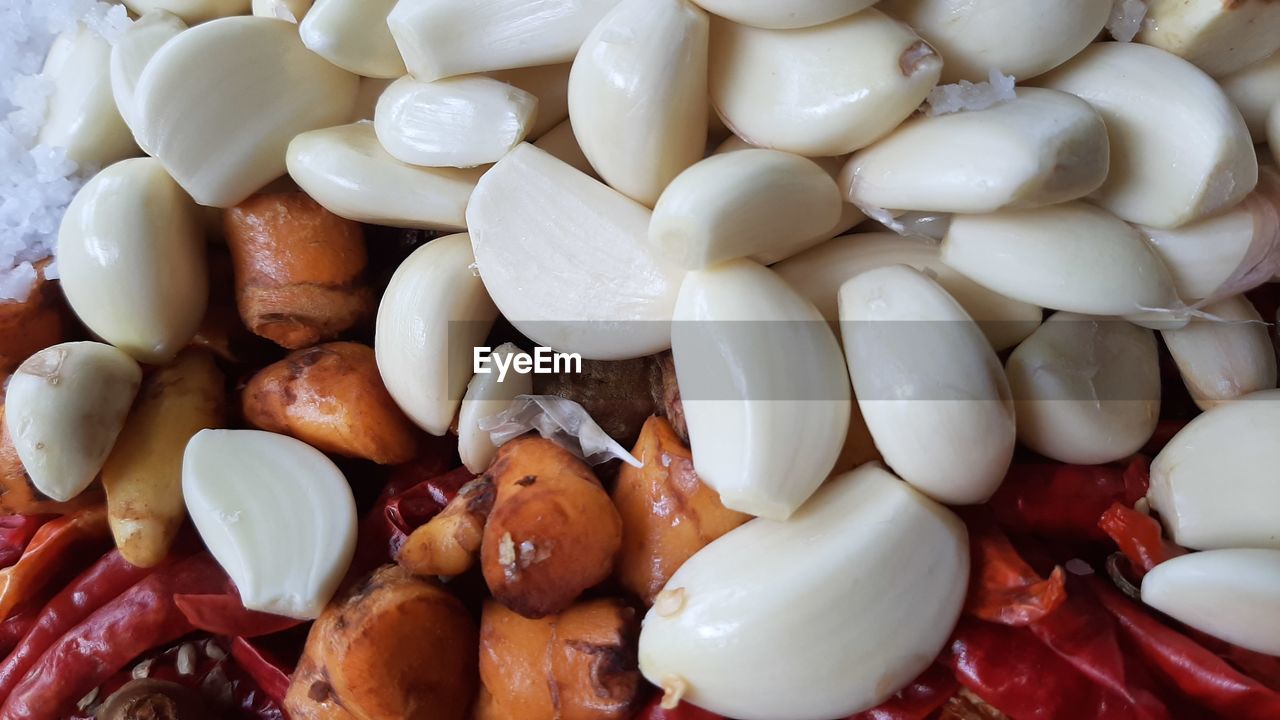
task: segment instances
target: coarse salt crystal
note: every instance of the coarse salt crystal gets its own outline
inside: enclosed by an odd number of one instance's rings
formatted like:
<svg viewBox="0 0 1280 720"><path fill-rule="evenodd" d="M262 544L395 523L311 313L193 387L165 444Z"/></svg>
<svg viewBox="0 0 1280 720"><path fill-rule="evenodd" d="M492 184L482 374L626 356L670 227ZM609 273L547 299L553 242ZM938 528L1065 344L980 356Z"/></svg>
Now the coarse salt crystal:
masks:
<svg viewBox="0 0 1280 720"><path fill-rule="evenodd" d="M987 81L978 83L962 80L957 83L936 86L925 99L928 106L927 114L931 116L944 115L964 111L983 110L1016 98L1014 77L1005 75L997 69L991 69Z"/></svg>
<svg viewBox="0 0 1280 720"><path fill-rule="evenodd" d="M1121 42L1132 42L1140 30L1144 19L1148 11L1146 0L1115 0L1111 16L1106 24L1106 28L1115 40Z"/></svg>

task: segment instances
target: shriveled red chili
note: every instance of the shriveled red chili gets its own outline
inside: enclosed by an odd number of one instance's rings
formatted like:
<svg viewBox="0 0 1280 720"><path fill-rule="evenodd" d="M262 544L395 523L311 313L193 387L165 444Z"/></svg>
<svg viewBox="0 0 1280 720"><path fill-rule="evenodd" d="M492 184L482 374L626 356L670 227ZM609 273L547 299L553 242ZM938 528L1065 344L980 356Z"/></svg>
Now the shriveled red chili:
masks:
<svg viewBox="0 0 1280 720"><path fill-rule="evenodd" d="M11 515L0 517L0 568L9 567L18 560L36 532L40 527L56 516L50 515Z"/></svg>
<svg viewBox="0 0 1280 720"><path fill-rule="evenodd" d="M176 594L173 599L179 610L195 628L217 635L230 636L254 637L275 633L300 625L302 621L292 618L246 609L232 582L227 578L224 591L216 594Z"/></svg>
<svg viewBox="0 0 1280 720"><path fill-rule="evenodd" d="M269 697L278 705L283 706L283 701L288 689L293 668L286 665L273 656L267 651L258 647L243 637L237 637L232 641L231 654L237 664L261 689Z"/></svg>
<svg viewBox="0 0 1280 720"><path fill-rule="evenodd" d="M634 720L726 720L722 716L705 710L686 702L681 702L673 709L663 709L660 705L662 698L659 693L652 701L641 710Z"/></svg>
<svg viewBox="0 0 1280 720"><path fill-rule="evenodd" d="M934 663L910 684L884 703L872 709L850 716L849 720L925 720L946 703L959 688L959 684L951 670L939 664Z"/></svg>
<svg viewBox="0 0 1280 720"><path fill-rule="evenodd" d="M36 530L21 556L15 564L0 571L0 618L7 618L17 606L41 591L44 587L59 571L63 570L71 555L91 545L106 545L110 538L105 506L93 506L56 519L44 524ZM98 556L96 551L91 557Z"/></svg>
<svg viewBox="0 0 1280 720"><path fill-rule="evenodd" d="M1103 540L1107 537L1098 526L1098 519L1114 502L1131 506L1146 493L1149 481L1149 462L1139 455L1125 466L1078 466L1059 464L1018 464L1011 467L999 489L988 503L998 524L1010 532L1063 540Z"/></svg>
<svg viewBox="0 0 1280 720"><path fill-rule="evenodd" d="M1097 524L1115 543L1128 559L1136 578L1140 578L1161 562L1185 554L1187 550L1164 539L1162 527L1156 519L1118 503L1112 505L1101 517Z"/></svg>
<svg viewBox="0 0 1280 720"><path fill-rule="evenodd" d="M970 585L964 610L973 617L1005 625L1021 626L1042 618L1065 602L1065 574L1061 567L1055 568L1047 579L1042 577L1021 557L1008 538L998 527L975 514L968 514L971 561Z"/></svg>

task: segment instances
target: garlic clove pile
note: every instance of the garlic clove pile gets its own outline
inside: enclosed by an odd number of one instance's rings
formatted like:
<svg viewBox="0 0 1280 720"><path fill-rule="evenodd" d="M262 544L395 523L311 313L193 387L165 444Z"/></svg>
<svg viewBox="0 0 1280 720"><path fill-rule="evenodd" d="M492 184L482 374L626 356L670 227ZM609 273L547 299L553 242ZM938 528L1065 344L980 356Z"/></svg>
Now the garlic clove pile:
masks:
<svg viewBox="0 0 1280 720"><path fill-rule="evenodd" d="M467 469L476 474L484 473L498 452L488 432L480 429L480 422L507 409L518 395L533 395L532 374L509 372L500 379L500 375L491 364L489 373L477 373L468 384L460 406L457 423L458 447L460 458ZM491 355L496 362L499 358L509 358L522 351L512 343L506 343L493 349Z"/></svg>
<svg viewBox="0 0 1280 720"><path fill-rule="evenodd" d="M339 67L364 77L395 78L406 74L405 66L386 22L387 15L396 4L396 0L317 0L300 22L299 31L303 44L309 49Z"/></svg>
<svg viewBox="0 0 1280 720"><path fill-rule="evenodd" d="M112 47L109 64L111 89L120 116L133 133L135 140L139 138L138 128L140 124L135 97L136 85L146 65L162 45L188 28L182 19L165 10L153 10L144 14L124 31Z"/></svg>
<svg viewBox="0 0 1280 720"><path fill-rule="evenodd" d="M1257 391L1275 389L1277 382L1277 361L1266 323L1247 298L1241 295L1208 304L1201 309L1213 319L1194 318L1185 328L1162 331L1163 339L1180 372L1184 383L1198 406L1205 410Z"/></svg>
<svg viewBox="0 0 1280 720"><path fill-rule="evenodd" d="M83 167L101 167L138 154L138 147L116 104L111 85L111 45L94 31L78 24L75 29L63 33L55 39L46 58L41 75L50 85L44 113L44 120L36 140L37 145L63 149L66 158Z"/></svg>
<svg viewBox="0 0 1280 720"><path fill-rule="evenodd" d="M1178 621L1245 649L1270 655L1280 655L1280 550L1239 548L1203 551L1173 558L1158 565L1143 578L1140 592L1143 602Z"/></svg>

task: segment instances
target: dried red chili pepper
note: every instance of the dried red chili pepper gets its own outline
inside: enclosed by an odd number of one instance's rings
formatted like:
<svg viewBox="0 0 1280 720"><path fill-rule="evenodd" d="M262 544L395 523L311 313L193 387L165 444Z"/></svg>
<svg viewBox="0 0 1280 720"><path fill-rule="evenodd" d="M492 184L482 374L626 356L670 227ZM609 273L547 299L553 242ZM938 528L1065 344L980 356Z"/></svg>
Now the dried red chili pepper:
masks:
<svg viewBox="0 0 1280 720"><path fill-rule="evenodd" d="M1230 663L1247 675L1273 690L1280 691L1280 657L1260 653L1242 648L1187 626L1180 626L1181 631L1193 640Z"/></svg>
<svg viewBox="0 0 1280 720"><path fill-rule="evenodd" d="M378 566L392 562L409 533L438 513L466 482L475 477L463 467L431 473L445 462L437 455L429 454L413 463L398 467L372 508L361 520L356 553L346 580L350 582L363 577Z"/></svg>
<svg viewBox="0 0 1280 720"><path fill-rule="evenodd" d="M970 538L971 569L969 590L964 611L977 618L1005 625L1021 626L1042 618L1060 606L1065 600L1065 574L1061 567L1056 567L1047 579L1042 578L1021 556L1001 530L989 522L978 519L970 512L968 522Z"/></svg>
<svg viewBox="0 0 1280 720"><path fill-rule="evenodd" d="M11 515L0 517L0 568L11 566L19 559L27 546L38 529L56 516L52 515Z"/></svg>
<svg viewBox="0 0 1280 720"><path fill-rule="evenodd" d="M1131 506L1147 492L1149 481L1149 464L1144 457L1136 456L1124 468L1109 466L1078 466L1058 464L1021 464L1013 466L989 504L997 523L1010 532L1065 540L1104 540L1107 536L1098 528L1098 518L1115 502Z"/></svg>
<svg viewBox="0 0 1280 720"><path fill-rule="evenodd" d="M1185 549L1164 539L1162 527L1157 520L1138 511L1120 504L1113 504L1101 517L1097 524L1116 544L1128 559L1132 570L1139 579L1161 562L1188 553Z"/></svg>
<svg viewBox="0 0 1280 720"><path fill-rule="evenodd" d="M173 599L178 609L195 628L217 635L253 637L275 633L300 625L302 621L293 618L247 609L231 581L227 579L225 592L214 594L176 594Z"/></svg>
<svg viewBox="0 0 1280 720"><path fill-rule="evenodd" d="M924 720L941 707L954 695L959 686L954 674L947 668L938 664L934 664L909 685L887 701L872 709L850 716L849 720Z"/></svg>
<svg viewBox="0 0 1280 720"><path fill-rule="evenodd" d="M652 701L641 710L634 720L726 720L721 716L685 702L681 702L673 709L663 709L660 704L663 698L659 693Z"/></svg>
<svg viewBox="0 0 1280 720"><path fill-rule="evenodd" d="M15 564L0 571L0 618L7 618L16 607L40 591L62 569L70 556L77 551L83 551L85 544L106 543L110 537L105 506L93 506L56 519L44 524L36 530L21 556Z"/></svg>
<svg viewBox="0 0 1280 720"><path fill-rule="evenodd" d="M14 613L0 624L0 653L9 653L17 646L35 624L39 609L34 607L21 609ZM4 692L0 690L0 696Z"/></svg>
<svg viewBox="0 0 1280 720"><path fill-rule="evenodd" d="M242 637L237 637L232 640L231 654L240 668L260 687L262 691L278 705L283 706L283 701L288 689L293 668L286 666L268 652L254 645Z"/></svg>

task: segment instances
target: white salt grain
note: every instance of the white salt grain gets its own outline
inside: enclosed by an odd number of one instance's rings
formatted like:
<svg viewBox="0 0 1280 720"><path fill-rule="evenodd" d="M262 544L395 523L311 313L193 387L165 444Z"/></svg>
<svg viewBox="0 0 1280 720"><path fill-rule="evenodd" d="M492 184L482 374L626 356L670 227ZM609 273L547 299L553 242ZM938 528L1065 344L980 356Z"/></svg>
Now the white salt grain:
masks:
<svg viewBox="0 0 1280 720"><path fill-rule="evenodd" d="M1145 0L1115 0L1110 18L1105 26L1114 40L1121 42L1131 42L1139 32L1143 21L1148 11L1148 7Z"/></svg>
<svg viewBox="0 0 1280 720"><path fill-rule="evenodd" d="M1016 98L1014 77L1005 75L996 69L992 69L986 82L974 83L963 80L954 84L939 85L930 92L926 100L928 107L927 114L931 116L944 115L964 111L983 110Z"/></svg>

